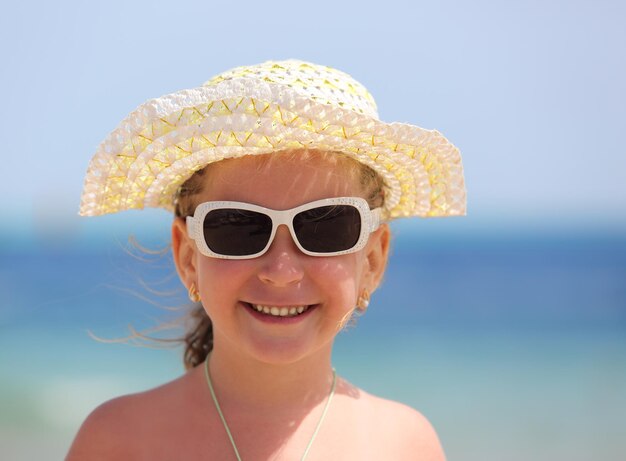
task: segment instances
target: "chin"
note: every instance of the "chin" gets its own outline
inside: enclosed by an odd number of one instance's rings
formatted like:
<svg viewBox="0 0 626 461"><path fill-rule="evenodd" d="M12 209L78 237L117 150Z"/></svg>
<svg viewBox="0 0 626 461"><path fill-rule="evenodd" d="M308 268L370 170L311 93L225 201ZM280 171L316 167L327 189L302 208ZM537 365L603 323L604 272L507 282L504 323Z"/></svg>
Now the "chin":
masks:
<svg viewBox="0 0 626 461"><path fill-rule="evenodd" d="M277 366L285 366L290 365L312 358L317 355L322 354L330 354L332 344L320 345L315 345L308 344L300 338L293 340L282 338L275 338L271 340L256 340L252 342L247 349L249 354L257 360L264 363Z"/></svg>

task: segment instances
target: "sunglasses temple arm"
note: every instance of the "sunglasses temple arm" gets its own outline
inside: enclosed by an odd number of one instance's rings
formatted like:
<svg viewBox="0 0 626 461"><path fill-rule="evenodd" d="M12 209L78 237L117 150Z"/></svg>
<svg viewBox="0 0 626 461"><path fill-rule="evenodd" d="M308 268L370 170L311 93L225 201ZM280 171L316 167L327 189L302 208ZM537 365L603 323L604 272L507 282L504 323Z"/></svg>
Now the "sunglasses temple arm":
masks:
<svg viewBox="0 0 626 461"><path fill-rule="evenodd" d="M380 207L370 211L370 233L376 231L379 227L381 223L381 211Z"/></svg>
<svg viewBox="0 0 626 461"><path fill-rule="evenodd" d="M186 222L187 232L190 237L195 240L196 240L196 221L194 217L195 216L187 216L186 218Z"/></svg>

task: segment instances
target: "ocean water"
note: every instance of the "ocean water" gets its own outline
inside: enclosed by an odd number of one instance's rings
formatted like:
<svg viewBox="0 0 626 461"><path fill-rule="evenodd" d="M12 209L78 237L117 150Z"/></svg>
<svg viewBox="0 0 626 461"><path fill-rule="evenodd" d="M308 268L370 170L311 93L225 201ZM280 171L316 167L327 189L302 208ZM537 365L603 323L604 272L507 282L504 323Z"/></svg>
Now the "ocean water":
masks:
<svg viewBox="0 0 626 461"><path fill-rule="evenodd" d="M423 412L436 427L449 460L626 460L626 237L611 233L539 234L416 236L399 230L383 287L374 294L369 311L337 339L333 360L338 372L369 392L407 403ZM183 371L179 348L158 349L95 341L87 332L109 339L128 335L128 324L145 329L178 316L187 296L181 290L168 255L131 255L113 239L99 238L80 245L9 245L6 240L0 247L0 460L62 459L80 423L94 407L111 397L152 387L180 375Z"/></svg>

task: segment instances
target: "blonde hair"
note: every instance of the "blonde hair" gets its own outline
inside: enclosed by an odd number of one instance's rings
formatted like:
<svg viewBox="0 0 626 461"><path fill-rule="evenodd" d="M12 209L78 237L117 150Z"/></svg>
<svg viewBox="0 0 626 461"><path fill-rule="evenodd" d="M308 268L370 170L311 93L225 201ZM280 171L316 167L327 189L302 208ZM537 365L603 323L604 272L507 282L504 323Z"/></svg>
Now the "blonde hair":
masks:
<svg viewBox="0 0 626 461"><path fill-rule="evenodd" d="M333 169L341 174L349 175L357 179L364 197L368 201L370 208L377 208L382 206L384 201L384 183L380 175L366 165L342 153L304 149L275 152L267 155L261 155L263 161L260 168L275 161L305 161L314 157L322 159L337 167ZM211 320L206 313L201 303L197 303L191 310L185 320L189 327L185 335L181 340L185 345L183 359L186 370L192 368L202 363L213 346L213 332ZM197 195L202 192L202 186L205 182L205 177L210 171L211 163L202 169L197 171L179 187L174 200L175 206L175 218L180 219L192 215L197 205L196 200Z"/></svg>

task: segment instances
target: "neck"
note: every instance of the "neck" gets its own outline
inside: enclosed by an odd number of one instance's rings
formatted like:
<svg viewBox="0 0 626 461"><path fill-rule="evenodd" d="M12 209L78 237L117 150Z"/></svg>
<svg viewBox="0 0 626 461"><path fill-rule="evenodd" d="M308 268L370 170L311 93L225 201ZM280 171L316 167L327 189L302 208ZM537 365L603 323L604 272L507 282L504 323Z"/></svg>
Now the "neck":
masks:
<svg viewBox="0 0 626 461"><path fill-rule="evenodd" d="M234 410L241 408L247 411L264 411L271 409L273 414L294 412L295 407L305 411L325 400L329 394L332 381L331 345L311 355L294 362L284 363L268 363L229 347L221 347L217 342L208 359L210 376L216 393L221 404Z"/></svg>

